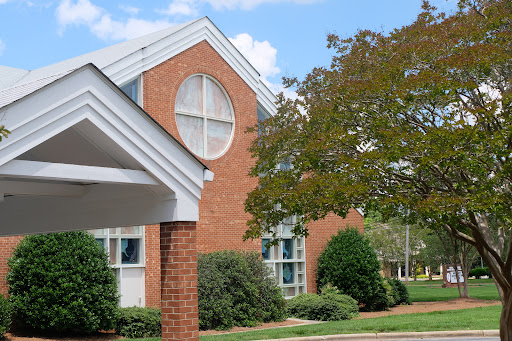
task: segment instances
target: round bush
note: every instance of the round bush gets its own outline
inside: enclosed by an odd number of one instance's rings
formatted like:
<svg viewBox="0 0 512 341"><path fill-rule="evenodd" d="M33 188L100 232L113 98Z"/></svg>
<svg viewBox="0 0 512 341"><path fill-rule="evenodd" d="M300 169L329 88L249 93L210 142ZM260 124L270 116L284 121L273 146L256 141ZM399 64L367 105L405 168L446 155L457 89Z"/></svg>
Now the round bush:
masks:
<svg viewBox="0 0 512 341"><path fill-rule="evenodd" d="M474 276L476 279L480 279L480 277L489 275L488 274L488 268L475 268L471 270L470 269L469 276L472 277Z"/></svg>
<svg viewBox="0 0 512 341"><path fill-rule="evenodd" d="M349 227L347 230L339 231L337 235L334 235L327 244L325 249L318 259L317 284L319 288L329 283L338 288L342 293L350 296L360 303L367 310L375 309L379 305L374 303L382 298L382 279L379 273L381 267L375 251L370 245L368 240L355 229Z"/></svg>
<svg viewBox="0 0 512 341"><path fill-rule="evenodd" d="M11 322L11 306L7 299L4 296L0 295L0 339L4 337L5 334L9 329Z"/></svg>
<svg viewBox="0 0 512 341"><path fill-rule="evenodd" d="M401 304L409 305L412 303L411 302L407 288L403 282L397 279L390 279L388 278L387 280L392 287L392 292L395 303L395 305L403 305Z"/></svg>
<svg viewBox="0 0 512 341"><path fill-rule="evenodd" d="M120 335L126 338L140 338L157 337L161 336L161 313L159 309L152 308L130 307L125 308L120 308L119 318L116 327L116 334Z"/></svg>
<svg viewBox="0 0 512 341"><path fill-rule="evenodd" d="M311 320L328 321L345 320L350 319L358 315L358 310L357 301L346 295L330 293L320 295L309 293L303 293L289 300L286 309L288 314L296 318Z"/></svg>
<svg viewBox="0 0 512 341"><path fill-rule="evenodd" d="M116 279L109 265L106 252L95 240L91 234L81 231L26 236L17 247L8 263L10 269L7 275L9 295L13 310L13 320L17 326L51 332L89 333L113 328L117 319L119 298L117 292L117 284Z"/></svg>
<svg viewBox="0 0 512 341"><path fill-rule="evenodd" d="M281 289L277 286L269 268L263 262L259 254L233 251L220 251L208 254L200 254L198 258L198 288L199 310L199 322L201 330L216 329L228 329L234 326L240 326L251 327L263 322L282 321L285 317L284 312L285 302Z"/></svg>

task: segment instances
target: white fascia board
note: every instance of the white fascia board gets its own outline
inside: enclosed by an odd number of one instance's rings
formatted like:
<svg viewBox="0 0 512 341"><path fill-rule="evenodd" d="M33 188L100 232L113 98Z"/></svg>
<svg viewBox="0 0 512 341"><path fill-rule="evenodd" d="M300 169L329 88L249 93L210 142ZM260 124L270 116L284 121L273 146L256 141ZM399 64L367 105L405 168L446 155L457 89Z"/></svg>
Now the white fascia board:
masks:
<svg viewBox="0 0 512 341"><path fill-rule="evenodd" d="M203 183L203 172L204 166L187 152L138 107L126 98L117 87L113 86L104 76L91 66L86 66L13 104L3 108L0 116L5 119L1 122L10 128L12 134L0 144L0 165L4 164L62 131L87 118L131 155L139 161L144 168L173 191L189 191L199 198Z"/></svg>
<svg viewBox="0 0 512 341"><path fill-rule="evenodd" d="M86 186L80 185L61 184L20 181L4 181L0 181L0 192L6 195L19 195L42 196L76 197L82 197L86 192Z"/></svg>
<svg viewBox="0 0 512 341"><path fill-rule="evenodd" d="M102 183L121 184L144 185L159 185L159 183L145 171L104 167L77 165L45 162L21 160L12 160L0 166L0 176L57 181L65 181L89 183Z"/></svg>
<svg viewBox="0 0 512 341"><path fill-rule="evenodd" d="M277 108L276 104L277 102L277 98L275 94L271 92L265 84L262 83L261 82L257 92L257 101L266 112L273 116L277 113Z"/></svg>
<svg viewBox="0 0 512 341"><path fill-rule="evenodd" d="M203 18L160 40L121 59L116 62L105 67L102 70L113 82L119 85L124 83L136 77L143 72L149 70L165 61L190 48L202 41L206 40L212 47L235 71L251 88L261 99L262 104L268 112L274 112L272 106L275 101L272 97L276 97L261 83L259 74L257 71L211 21L207 18Z"/></svg>
<svg viewBox="0 0 512 341"><path fill-rule="evenodd" d="M153 196L142 187L131 187L127 186L98 184L89 186L86 194L81 197L23 196L5 196L5 201L0 203L0 215L5 223L0 226L0 235L14 235L89 229L100 227L118 227L138 225L158 224L162 222L183 221L197 221L199 217L198 200L194 198L181 197L176 199L165 200Z"/></svg>

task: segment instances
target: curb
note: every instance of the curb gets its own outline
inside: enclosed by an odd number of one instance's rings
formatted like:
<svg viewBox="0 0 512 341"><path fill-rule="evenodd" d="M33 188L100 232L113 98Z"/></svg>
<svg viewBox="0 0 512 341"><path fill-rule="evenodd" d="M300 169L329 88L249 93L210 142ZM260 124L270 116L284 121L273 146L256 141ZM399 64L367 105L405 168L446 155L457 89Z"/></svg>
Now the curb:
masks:
<svg viewBox="0 0 512 341"><path fill-rule="evenodd" d="M442 331L420 332L390 333L373 333L351 334L326 335L322 336L298 337L267 340L260 340L263 341L319 341L323 340L338 341L358 340L358 341L381 340L403 339L403 340L436 338L465 337L499 337L499 330L474 330L472 331L463 330L459 331Z"/></svg>

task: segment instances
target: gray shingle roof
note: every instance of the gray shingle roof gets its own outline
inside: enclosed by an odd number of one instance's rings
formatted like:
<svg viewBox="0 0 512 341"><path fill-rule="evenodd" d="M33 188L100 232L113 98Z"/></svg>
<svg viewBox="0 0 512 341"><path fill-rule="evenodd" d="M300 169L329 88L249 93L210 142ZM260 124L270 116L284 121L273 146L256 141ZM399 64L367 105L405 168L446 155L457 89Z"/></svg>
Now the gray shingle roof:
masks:
<svg viewBox="0 0 512 341"><path fill-rule="evenodd" d="M4 89L5 88L10 87L30 72L27 70L19 69L0 65L0 89Z"/></svg>
<svg viewBox="0 0 512 341"><path fill-rule="evenodd" d="M201 19L196 20L177 25L147 35L110 46L85 54L34 70L30 71L22 70L27 72L14 83L8 86L17 86L54 76L72 70L76 69L84 65L91 63L100 69L102 69L123 58L160 40ZM0 89L2 89L1 83Z"/></svg>
<svg viewBox="0 0 512 341"><path fill-rule="evenodd" d="M62 73L35 80L30 82L0 90L0 108L12 103L26 96L59 79L73 71L74 70L69 70Z"/></svg>

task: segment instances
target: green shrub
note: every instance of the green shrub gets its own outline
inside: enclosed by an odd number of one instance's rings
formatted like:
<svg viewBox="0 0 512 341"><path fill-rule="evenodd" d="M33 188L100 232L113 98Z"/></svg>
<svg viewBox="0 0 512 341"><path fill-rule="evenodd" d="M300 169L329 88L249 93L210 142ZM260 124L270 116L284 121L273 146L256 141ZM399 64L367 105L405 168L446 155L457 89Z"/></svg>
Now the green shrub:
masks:
<svg viewBox="0 0 512 341"><path fill-rule="evenodd" d="M287 313L291 316L302 319L325 321L346 320L358 316L358 308L357 301L346 295L334 293L321 294L303 293L291 299L287 302L286 309Z"/></svg>
<svg viewBox="0 0 512 341"><path fill-rule="evenodd" d="M116 278L109 265L106 252L95 240L91 234L81 231L26 236L17 247L8 263L10 269L7 275L9 295L13 310L13 320L16 326L50 332L87 333L114 328L117 318L119 301Z"/></svg>
<svg viewBox="0 0 512 341"><path fill-rule="evenodd" d="M488 268L475 268L471 270L470 269L469 276L472 277L474 276L476 279L480 279L480 277L484 276L488 276L489 272Z"/></svg>
<svg viewBox="0 0 512 341"><path fill-rule="evenodd" d="M7 299L3 297L5 296L0 295L0 339L4 337L5 334L9 329L11 322L11 306Z"/></svg>
<svg viewBox="0 0 512 341"><path fill-rule="evenodd" d="M284 310L285 302L281 290L276 284L270 269L263 262L259 254L233 251L221 251L208 254L200 254L198 258L199 325L201 330L214 329L228 329L234 326L254 326L262 322L279 321L285 319Z"/></svg>
<svg viewBox="0 0 512 341"><path fill-rule="evenodd" d="M391 284L385 279L381 279L381 281L377 290L374 294L371 300L368 301L363 308L363 310L370 311L381 311L386 310L390 307L395 306L395 300L393 294L393 288Z"/></svg>
<svg viewBox="0 0 512 341"><path fill-rule="evenodd" d="M317 286L320 288L330 282L335 286L344 294L350 296L364 306L365 310L375 309L381 306L381 301L385 298L386 292L382 287L382 279L379 273L381 267L374 249L369 245L369 241L355 229L349 228L333 236L327 244L325 249L318 259Z"/></svg>
<svg viewBox="0 0 512 341"><path fill-rule="evenodd" d="M390 279L388 278L387 280L392 287L393 290L392 293L395 303L395 305L403 305L401 304L409 305L412 303L411 302L407 288L403 282L397 279Z"/></svg>
<svg viewBox="0 0 512 341"><path fill-rule="evenodd" d="M119 318L115 328L117 334L127 338L138 338L157 337L161 336L161 313L159 309L151 308L128 307L126 308L120 308Z"/></svg>

